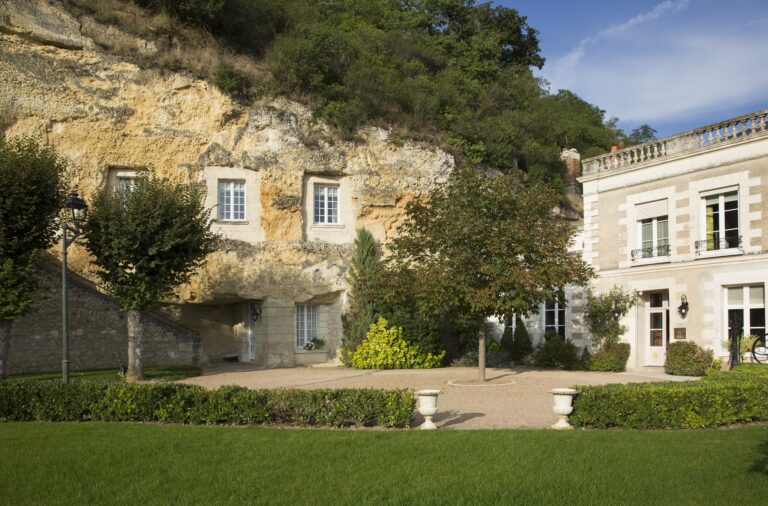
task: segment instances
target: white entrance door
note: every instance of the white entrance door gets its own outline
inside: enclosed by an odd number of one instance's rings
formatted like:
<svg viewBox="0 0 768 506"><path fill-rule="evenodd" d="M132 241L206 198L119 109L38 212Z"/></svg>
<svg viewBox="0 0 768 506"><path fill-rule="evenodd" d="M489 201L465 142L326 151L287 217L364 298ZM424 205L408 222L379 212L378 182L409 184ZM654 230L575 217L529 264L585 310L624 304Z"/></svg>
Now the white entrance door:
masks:
<svg viewBox="0 0 768 506"><path fill-rule="evenodd" d="M646 301L647 313L647 317L646 321L647 325L645 349L645 365L650 366L663 366L665 361L665 354L666 346L669 340L669 313L668 292L654 292L647 295Z"/></svg>

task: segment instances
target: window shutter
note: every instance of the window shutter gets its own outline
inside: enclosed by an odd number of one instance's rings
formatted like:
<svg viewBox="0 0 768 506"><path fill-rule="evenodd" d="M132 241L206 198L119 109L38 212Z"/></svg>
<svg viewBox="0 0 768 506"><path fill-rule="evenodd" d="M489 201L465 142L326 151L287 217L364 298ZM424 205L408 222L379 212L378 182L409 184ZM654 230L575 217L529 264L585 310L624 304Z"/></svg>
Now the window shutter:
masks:
<svg viewBox="0 0 768 506"><path fill-rule="evenodd" d="M636 218L638 221L668 215L668 200L666 199L636 205Z"/></svg>

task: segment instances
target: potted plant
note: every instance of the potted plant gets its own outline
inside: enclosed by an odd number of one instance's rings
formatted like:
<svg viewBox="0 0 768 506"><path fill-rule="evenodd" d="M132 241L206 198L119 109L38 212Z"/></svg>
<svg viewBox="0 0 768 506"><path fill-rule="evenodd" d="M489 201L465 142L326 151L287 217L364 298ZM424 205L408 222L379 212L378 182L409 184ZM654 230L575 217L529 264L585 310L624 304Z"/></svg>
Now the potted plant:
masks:
<svg viewBox="0 0 768 506"><path fill-rule="evenodd" d="M308 351L318 350L325 345L325 340L317 337L313 337L306 342L303 348Z"/></svg>

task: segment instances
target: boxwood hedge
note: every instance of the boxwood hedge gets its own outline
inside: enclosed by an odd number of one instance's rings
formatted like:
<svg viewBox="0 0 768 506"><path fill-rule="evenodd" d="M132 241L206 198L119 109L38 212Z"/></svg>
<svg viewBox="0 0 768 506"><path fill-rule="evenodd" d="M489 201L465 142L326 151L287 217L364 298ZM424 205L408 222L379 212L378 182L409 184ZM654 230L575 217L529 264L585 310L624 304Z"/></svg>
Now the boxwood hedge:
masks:
<svg viewBox="0 0 768 506"><path fill-rule="evenodd" d="M125 421L194 424L229 424L242 425L265 424L344 427L359 426L405 427L409 425L415 405L413 393L408 390L348 389L300 390L281 389L271 390L252 390L235 386L226 386L212 391L198 386L169 383L145 384L74 382L66 385L58 381L31 381L27 382L0 382L0 421Z"/></svg>
<svg viewBox="0 0 768 506"><path fill-rule="evenodd" d="M570 422L577 426L599 428L660 429L681 429L711 427L757 421L768 421L768 367L756 365L743 365L729 372L717 372L698 381L623 384L577 387L578 393L574 400L574 409Z"/></svg>

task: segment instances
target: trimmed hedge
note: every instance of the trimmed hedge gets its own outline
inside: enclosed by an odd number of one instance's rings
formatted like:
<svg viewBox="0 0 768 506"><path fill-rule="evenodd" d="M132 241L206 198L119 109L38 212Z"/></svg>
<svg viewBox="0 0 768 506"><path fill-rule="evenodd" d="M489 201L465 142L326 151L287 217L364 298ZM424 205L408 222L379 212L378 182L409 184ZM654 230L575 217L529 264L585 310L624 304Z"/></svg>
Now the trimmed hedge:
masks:
<svg viewBox="0 0 768 506"><path fill-rule="evenodd" d="M612 372L625 372L626 366L630 353L630 345L627 343L615 343L605 347L587 359L586 368L591 371Z"/></svg>
<svg viewBox="0 0 768 506"><path fill-rule="evenodd" d="M673 375L694 376L703 376L709 368L713 367L714 359L712 350L705 350L692 341L673 342L667 346L665 363L664 365L666 373Z"/></svg>
<svg viewBox="0 0 768 506"><path fill-rule="evenodd" d="M267 424L344 427L359 426L408 427L415 405L413 393L408 390L351 389L301 390L280 389L274 390L252 390L235 386L225 386L215 390L207 390L198 386L168 383L146 384L75 382L66 385L58 381L36 381L32 382L0 382L0 421L121 421L193 424L221 424L244 425Z"/></svg>
<svg viewBox="0 0 768 506"><path fill-rule="evenodd" d="M741 366L731 372L717 372L698 381L625 384L613 384L598 386L576 387L578 394L574 400L574 410L570 420L575 425L584 427L605 428L617 427L631 429L692 429L758 421L768 421L768 368Z"/></svg>

